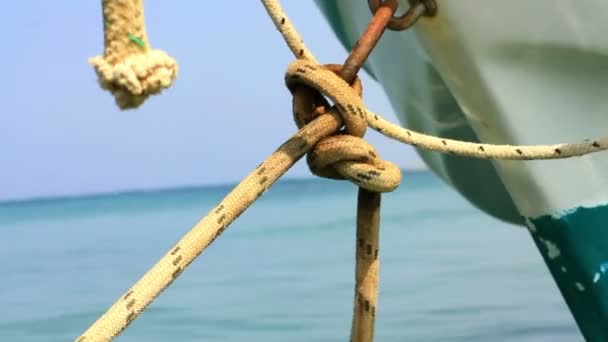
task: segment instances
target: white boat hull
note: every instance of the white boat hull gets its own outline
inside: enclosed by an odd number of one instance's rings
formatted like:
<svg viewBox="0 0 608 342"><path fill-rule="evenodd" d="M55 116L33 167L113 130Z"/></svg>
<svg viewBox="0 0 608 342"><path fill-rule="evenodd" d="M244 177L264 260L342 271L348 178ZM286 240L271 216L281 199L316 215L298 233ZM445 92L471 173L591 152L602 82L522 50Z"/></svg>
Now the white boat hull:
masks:
<svg viewBox="0 0 608 342"><path fill-rule="evenodd" d="M608 135L608 0L437 0L440 12L436 17L421 20L411 32L386 32L366 67L383 86L402 124L412 129L450 138L499 144L549 144L578 141ZM608 155L604 152L577 158L553 161L480 161L419 151L432 170L485 212L514 223L526 223L587 340L608 340L608 186ZM319 0L319 4L344 44L350 48L371 17L366 1L339 0L330 5ZM407 9L407 1L401 0L400 5Z"/></svg>

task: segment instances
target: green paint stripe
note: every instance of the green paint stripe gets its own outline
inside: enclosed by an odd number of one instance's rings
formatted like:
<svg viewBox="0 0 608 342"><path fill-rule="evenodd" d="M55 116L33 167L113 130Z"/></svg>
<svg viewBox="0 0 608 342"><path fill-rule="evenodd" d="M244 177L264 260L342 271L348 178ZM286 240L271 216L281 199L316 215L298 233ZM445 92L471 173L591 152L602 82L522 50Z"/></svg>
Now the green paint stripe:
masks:
<svg viewBox="0 0 608 342"><path fill-rule="evenodd" d="M143 48L145 47L145 43L141 39L137 37L132 34L129 34L128 36L130 40L137 44L138 45Z"/></svg>

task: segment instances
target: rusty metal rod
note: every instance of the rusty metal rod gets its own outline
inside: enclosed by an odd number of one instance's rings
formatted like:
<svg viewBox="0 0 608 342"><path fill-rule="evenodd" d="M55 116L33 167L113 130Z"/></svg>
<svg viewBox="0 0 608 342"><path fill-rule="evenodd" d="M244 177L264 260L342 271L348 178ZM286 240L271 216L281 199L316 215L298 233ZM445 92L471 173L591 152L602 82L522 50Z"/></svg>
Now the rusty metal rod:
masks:
<svg viewBox="0 0 608 342"><path fill-rule="evenodd" d="M398 6L397 0L386 0L379 6L370 22L346 60L339 75L349 84L353 82L357 74L384 32L389 22L393 16Z"/></svg>

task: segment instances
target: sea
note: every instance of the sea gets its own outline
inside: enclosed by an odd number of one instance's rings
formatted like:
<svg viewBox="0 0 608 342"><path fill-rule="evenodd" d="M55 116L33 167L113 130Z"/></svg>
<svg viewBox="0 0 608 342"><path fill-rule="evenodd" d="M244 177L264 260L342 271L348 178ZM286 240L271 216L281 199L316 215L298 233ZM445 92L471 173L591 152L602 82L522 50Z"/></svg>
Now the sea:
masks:
<svg viewBox="0 0 608 342"><path fill-rule="evenodd" d="M219 237L116 341L149 342L172 341L348 341L353 310L356 189L351 183L322 179L280 181ZM375 341L456 341L571 342L584 341L527 230L486 216L430 172L405 172L399 190L383 195L380 248L380 286L375 333ZM230 191L232 184L64 198L52 198L0 203L0 342L73 341L158 260L185 233Z"/></svg>

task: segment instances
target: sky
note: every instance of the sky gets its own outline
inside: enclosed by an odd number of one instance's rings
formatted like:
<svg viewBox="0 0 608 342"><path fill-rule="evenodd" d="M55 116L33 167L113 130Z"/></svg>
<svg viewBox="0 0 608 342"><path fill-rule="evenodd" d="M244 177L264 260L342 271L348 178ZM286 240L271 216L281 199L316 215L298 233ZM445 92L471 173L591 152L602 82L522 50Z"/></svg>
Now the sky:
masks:
<svg viewBox="0 0 608 342"><path fill-rule="evenodd" d="M240 1L237 8L220 1L182 1L180 7L169 1L145 0L145 14L149 41L153 48L165 50L178 61L180 69L176 83L161 95L150 98L137 110L119 111L109 93L99 88L94 71L87 62L88 58L102 53L103 37L100 1L24 1L1 1L0 10L5 14L0 22L1 62L4 82L0 83L0 201L42 197L75 195L228 183L239 181L297 130L291 116L291 97L284 85L283 77L286 67L294 59L259 1ZM347 54L312 1L284 0L283 5L309 47L322 63L343 63ZM382 157L404 168L420 169L424 165L412 148L389 140L370 130L366 138L376 146ZM362 75L365 101L369 108L394 122L398 121L382 89L368 75ZM305 162L301 162L287 174L288 178L311 177Z"/></svg>

